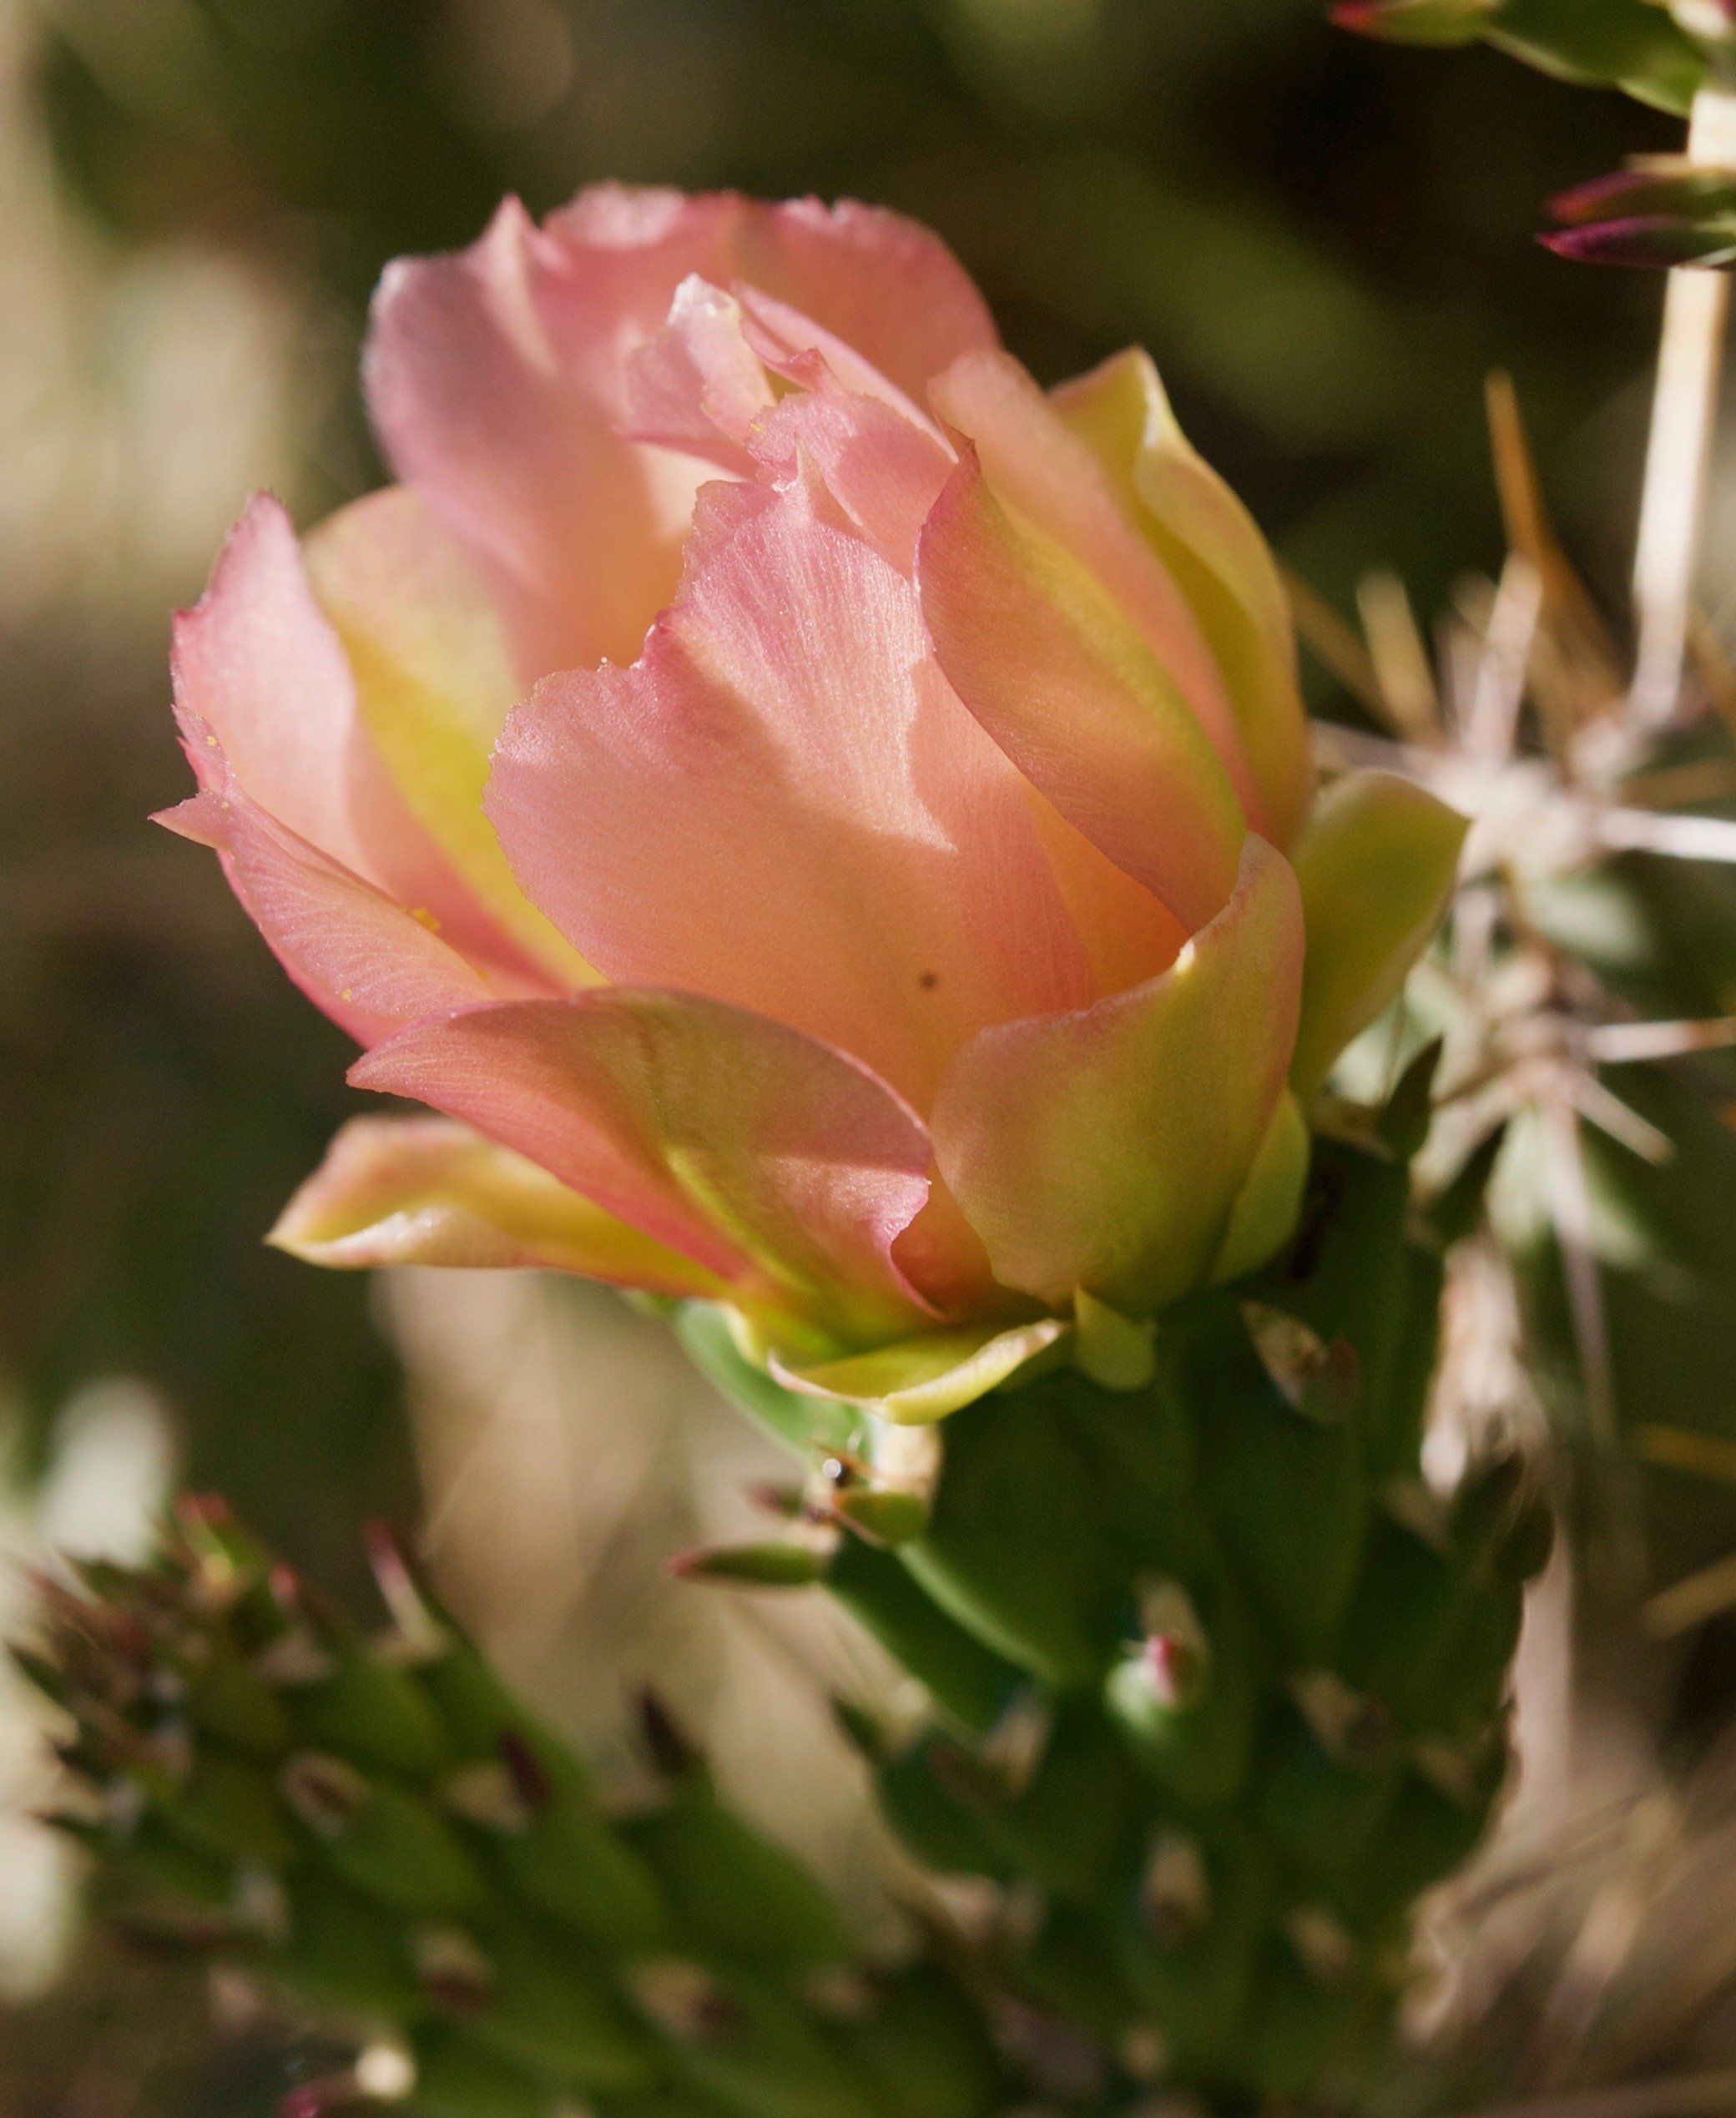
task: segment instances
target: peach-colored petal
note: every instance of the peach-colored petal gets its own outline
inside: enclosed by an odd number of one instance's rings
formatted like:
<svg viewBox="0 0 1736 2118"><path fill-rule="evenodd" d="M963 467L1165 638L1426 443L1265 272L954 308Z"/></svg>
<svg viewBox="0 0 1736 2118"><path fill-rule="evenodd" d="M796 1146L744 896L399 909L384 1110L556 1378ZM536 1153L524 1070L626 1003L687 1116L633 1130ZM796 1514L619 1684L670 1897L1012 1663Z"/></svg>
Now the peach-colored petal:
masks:
<svg viewBox="0 0 1736 2118"><path fill-rule="evenodd" d="M942 241L923 225L889 209L845 199L830 206L813 197L767 204L731 192L692 195L670 189L604 184L588 188L545 223L546 237L584 261L581 274L552 284L545 302L561 334L591 348L598 345L598 314L627 322L628 335L602 348L600 366L661 320L679 280L693 271L721 286L743 286L805 318L920 405L928 381L964 353L998 345L994 321L976 287ZM664 271L662 300L643 307L647 264Z"/></svg>
<svg viewBox="0 0 1736 2118"><path fill-rule="evenodd" d="M924 610L939 661L961 698L1024 774L1072 825L1127 874L1153 892L1191 932L1218 912L1233 889L1244 822L1234 791L1199 723L1123 610L1067 551L1013 519L997 500L971 451L967 451L929 517L920 540L918 569Z"/></svg>
<svg viewBox="0 0 1736 2118"><path fill-rule="evenodd" d="M202 749L220 750L239 787L293 832L359 874L379 880L373 850L366 843L354 801L359 725L351 676L340 643L315 603L303 572L295 532L285 510L274 497L255 497L225 540L199 603L175 618L171 662L178 716L197 772Z"/></svg>
<svg viewBox="0 0 1736 2118"><path fill-rule="evenodd" d="M1088 954L1098 992L1107 996L1140 984L1168 968L1188 939L1188 929L1153 892L1117 865L1032 785L1027 789L1028 804L1052 873Z"/></svg>
<svg viewBox="0 0 1736 2118"><path fill-rule="evenodd" d="M748 449L760 473L785 484L806 477L822 490L830 517L862 534L898 572L913 574L921 532L954 467L956 457L927 428L903 416L884 397L846 391L828 368L811 378L814 386L791 391L759 423ZM1033 822L1068 913L1085 946L1098 991L1113 992L1153 976L1170 963L1187 935L1180 922L1150 891L1118 869L1027 782L1025 792Z"/></svg>
<svg viewBox="0 0 1736 2118"><path fill-rule="evenodd" d="M933 662L913 589L859 538L816 518L805 492L714 485L704 497L681 599L655 626L637 666L551 678L511 718L498 750L488 807L520 881L587 958L613 979L708 993L786 1022L855 1055L921 1108L953 1051L987 1023L1080 1004L1092 995L1088 968L1037 841L1017 775L952 694Z"/></svg>
<svg viewBox="0 0 1736 2118"><path fill-rule="evenodd" d="M548 1268L679 1297L724 1299L729 1288L717 1277L616 1219L522 1156L447 1118L428 1116L406 1118L363 1117L352 1120L336 1135L319 1168L298 1188L266 1240L310 1263L351 1270L404 1263L462 1268Z"/></svg>
<svg viewBox="0 0 1736 2118"><path fill-rule="evenodd" d="M902 390L852 345L839 338L798 308L774 300L760 290L738 282L745 340L767 368L787 381L813 391L827 377L850 395L876 401L939 444L941 432L917 400Z"/></svg>
<svg viewBox="0 0 1736 2118"><path fill-rule="evenodd" d="M519 690L494 608L472 567L409 487L387 487L341 510L310 534L304 549L309 579L349 661L361 719L404 802L482 906L560 988L594 982L595 975L518 888L482 809L491 749Z"/></svg>
<svg viewBox="0 0 1736 2118"><path fill-rule="evenodd" d="M1304 934L1299 891L1289 865L1261 840L1249 836L1231 901L1162 976L1082 1012L987 1030L958 1056L937 1098L933 1125L937 1162L962 1208L985 1242L998 1280L1060 1309L1080 1287L1128 1317L1145 1316L1199 1284L1211 1268L1281 1097L1297 1024Z"/></svg>
<svg viewBox="0 0 1736 2118"><path fill-rule="evenodd" d="M1314 789L1305 715L1297 683L1294 632L1288 596L1266 541L1238 497L1185 440L1149 356L1134 348L1053 392L1052 402L1070 426L1092 447L1133 520L1139 526L1189 603L1218 663L1259 790L1265 835L1287 851L1302 825Z"/></svg>
<svg viewBox="0 0 1736 2118"><path fill-rule="evenodd" d="M669 214L653 239L614 243L539 232L516 201L507 201L477 245L450 256L401 260L387 269L377 295L365 370L370 404L388 457L485 571L512 634L519 675L527 683L551 669L631 659L652 618L674 591L679 572L679 541L699 472L690 461L643 450L615 433L626 354L663 321L674 289L689 272L721 265L733 212L699 199Z"/></svg>
<svg viewBox="0 0 1736 2118"><path fill-rule="evenodd" d="M1215 659L1186 598L1128 514L1111 479L1087 442L1073 432L1022 366L1008 354L995 352L966 356L935 382L929 395L936 411L948 425L972 442L992 493L1007 511L1089 571L1144 642L1203 727L1239 795L1251 829L1265 829L1259 790L1242 745L1235 716Z"/></svg>
<svg viewBox="0 0 1736 2118"><path fill-rule="evenodd" d="M891 1246L926 1197L930 1147L922 1125L879 1080L847 1057L775 1022L694 995L618 989L485 1009L414 1026L357 1064L355 1082L425 1102L522 1154L612 1215L731 1283L734 1299L811 1319L843 1344L871 1343L913 1330L925 1309L891 1262Z"/></svg>
<svg viewBox="0 0 1736 2118"><path fill-rule="evenodd" d="M893 1255L900 1271L941 1315L951 1318L1021 1318L1028 1314L1028 1301L996 1283L982 1240L966 1219L937 1169L931 1168L929 1193L923 1208L896 1240Z"/></svg>
<svg viewBox="0 0 1736 2118"><path fill-rule="evenodd" d="M911 571L917 532L952 466L953 455L926 415L857 355L805 317L744 287L730 295L694 276L679 288L666 322L628 363L628 424L633 438L688 451L737 476L795 483L809 467L817 473L842 516L902 572ZM767 369L789 386L779 396Z"/></svg>
<svg viewBox="0 0 1736 2118"><path fill-rule="evenodd" d="M369 1046L414 1021L488 1001L497 996L472 964L407 910L277 822L222 773L221 754L212 749L200 761L205 783L199 794L156 819L179 835L217 850L235 894L297 986L361 1042ZM189 738L189 754L201 738Z"/></svg>

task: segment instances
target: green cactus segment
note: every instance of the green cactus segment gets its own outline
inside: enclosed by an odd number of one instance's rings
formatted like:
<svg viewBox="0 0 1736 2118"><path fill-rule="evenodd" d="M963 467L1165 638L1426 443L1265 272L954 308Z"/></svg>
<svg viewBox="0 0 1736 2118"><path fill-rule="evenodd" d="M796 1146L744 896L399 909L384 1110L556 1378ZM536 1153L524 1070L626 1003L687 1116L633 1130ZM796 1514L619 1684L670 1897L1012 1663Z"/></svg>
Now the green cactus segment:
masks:
<svg viewBox="0 0 1736 2118"><path fill-rule="evenodd" d="M396 1624L383 1641L366 1641L325 1610L209 1502L185 1505L147 1568L82 1568L80 1586L45 1591L46 1642L18 1659L72 1722L63 1752L78 1797L62 1823L91 1853L96 1903L114 1919L222 1954L360 2040L388 2039L414 2070L407 2111L426 2118L988 2118L1010 2092L981 2009L936 1965L895 1973L860 1965L832 1901L797 1861L750 1830L719 1803L697 1759L671 1742L663 1798L626 1820L606 1815L577 1759L515 1703L457 1627L413 1583L389 1546L376 1555ZM964 1634L951 1644L961 1692L983 1716L994 1658Z"/></svg>
<svg viewBox="0 0 1736 2118"><path fill-rule="evenodd" d="M842 1531L827 1583L934 1692L937 1718L914 1742L891 1744L855 1713L847 1723L873 1759L884 1812L921 1862L1002 1884L1023 1922L997 1962L1004 2006L1022 2009L1047 2107L1126 2112L1157 2088L1185 2088L1224 2110L1350 2079L1389 2027L1413 1900L1466 1858L1483 1830L1508 1766L1502 1702L1527 1580L1547 1557L1549 1519L1513 1460L1481 1465L1450 1501L1427 1491L1420 1465L1426 1398L1438 1353L1441 1243L1412 1205L1408 1162L1428 1128L1432 1051L1346 1141L1317 1141L1299 1230L1288 1252L1254 1280L1188 1299L1159 1319L1150 1380L1118 1392L1066 1371L985 1399L951 1418L922 1534L887 1551ZM1470 1225L1486 1168L1441 1203L1454 1236Z"/></svg>
<svg viewBox="0 0 1736 2118"><path fill-rule="evenodd" d="M84 1568L79 1588L50 1591L48 1648L21 1660L74 1723L66 1755L85 1798L67 1824L94 1853L100 1895L115 1914L221 1950L363 2036L387 2035L415 2069L410 2108L427 2118L1000 2118L1011 2108L1128 2118L1173 2088L1221 2112L1352 2086L1390 2026L1413 1901L1468 1855L1507 1771L1502 1701L1527 1581L1547 1560L1551 1524L1515 1460L1481 1462L1446 1497L1421 1479L1424 1405L1438 1349L1443 1243L1472 1226L1488 1168L1479 1158L1425 1219L1412 1202L1408 1162L1428 1127L1435 1053L1422 1054L1380 1113L1340 1112L1340 1137L1317 1140L1294 1239L1260 1274L1183 1301L1158 1320L1149 1361L1105 1383L1060 1367L980 1399L921 1442L850 1406L793 1398L753 1369L703 1308L681 1320L708 1370L805 1464L807 1478L761 1495L796 1534L677 1561L688 1579L753 1592L830 1592L926 1690L928 1719L894 1740L859 1706L840 1707L893 1827L928 1869L987 1882L999 1914L969 1938L936 1920L926 1952L898 1972L861 1964L832 1902L803 1868L734 1816L674 1729L648 1717L661 1796L628 1818L608 1815L578 1761L522 1711L387 1546L375 1554L394 1630L363 1641L209 1507L188 1507L151 1568Z"/></svg>
<svg viewBox="0 0 1736 2118"><path fill-rule="evenodd" d="M1341 26L1391 42L1441 47L1485 40L1556 77L1584 85L1619 88L1644 103L1685 116L1706 76L1708 58L1704 46L1680 26L1662 0L1341 0L1332 17Z"/></svg>

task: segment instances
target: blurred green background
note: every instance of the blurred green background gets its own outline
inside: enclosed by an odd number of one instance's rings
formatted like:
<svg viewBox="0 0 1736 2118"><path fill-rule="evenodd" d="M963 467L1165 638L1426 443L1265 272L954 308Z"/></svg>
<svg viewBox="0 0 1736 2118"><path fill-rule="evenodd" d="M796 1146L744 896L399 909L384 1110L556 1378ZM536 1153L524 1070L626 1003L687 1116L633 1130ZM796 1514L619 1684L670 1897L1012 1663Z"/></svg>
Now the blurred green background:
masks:
<svg viewBox="0 0 1736 2118"><path fill-rule="evenodd" d="M145 822L185 789L167 709L167 612L197 596L214 546L252 487L271 485L308 521L381 477L353 378L368 291L390 256L467 242L507 189L542 212L595 177L860 196L902 207L941 229L985 287L1011 344L1048 381L1138 339L1154 352L1190 434L1237 485L1294 567L1343 609L1369 567L1396 565L1425 612L1501 555L1481 408L1486 370L1514 372L1567 540L1598 588L1618 608L1635 505L1660 283L1566 265L1532 241L1550 192L1678 139L1679 127L1616 98L1565 89L1481 49L1441 56L1375 47L1333 32L1315 0L0 0L0 1440L13 1463L10 1542L22 1551L43 1534L45 1492L92 1432L134 1436L135 1488L159 1479L150 1433L192 1484L219 1485L328 1586L356 1587L356 1525L379 1511L413 1520L455 1443L413 1442L402 1363L439 1365L426 1315L265 1251L258 1239L347 1108L345 1040L292 992L203 857ZM209 2005L197 1976L158 1977L98 1950L55 1996L0 2022L0 2113L88 2117L265 2110L282 2058L202 2060ZM650 1570L706 1494L641 1468L634 1504ZM521 1349L532 1328L588 1345L638 1329L592 1305L555 1320L494 1308L486 1326ZM662 1638L650 1588L625 1611L619 1565L591 1601L593 1641ZM636 1337L618 1355L671 1405L683 1387ZM472 1536L470 1561L512 1533L512 1495ZM0 1800L28 1800L30 1769L0 1744ZM21 1992L47 1960L25 1935L9 1977ZM573 1646L540 1665L545 1686L583 1661Z"/></svg>

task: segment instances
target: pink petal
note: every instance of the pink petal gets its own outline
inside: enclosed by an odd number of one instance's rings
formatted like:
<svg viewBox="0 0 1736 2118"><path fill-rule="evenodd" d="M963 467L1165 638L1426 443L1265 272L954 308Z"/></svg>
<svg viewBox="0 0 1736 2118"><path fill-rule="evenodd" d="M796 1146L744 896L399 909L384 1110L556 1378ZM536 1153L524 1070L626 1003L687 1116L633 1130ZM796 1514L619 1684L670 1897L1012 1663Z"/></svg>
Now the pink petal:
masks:
<svg viewBox="0 0 1736 2118"><path fill-rule="evenodd" d="M253 500L226 542L202 599L175 619L172 660L176 714L195 776L227 799L238 791L305 845L417 913L468 955L522 976L525 961L460 879L398 795L361 719L352 670L336 633L312 596L292 526L279 502L265 496Z"/></svg>
<svg viewBox="0 0 1736 2118"><path fill-rule="evenodd" d="M1210 648L1179 588L1131 520L1104 468L1086 441L1072 431L1022 366L1009 355L993 351L962 358L932 386L929 396L939 416L973 443L991 490L1003 507L1068 552L1092 572L1125 614L1199 719L1233 783L1252 829L1264 830L1259 791L1241 742L1233 708Z"/></svg>
<svg viewBox="0 0 1736 2118"><path fill-rule="evenodd" d="M686 451L739 476L751 469L745 446L755 424L776 402L763 364L744 335L741 306L736 298L694 275L681 282L665 322L626 363L623 431L633 439Z"/></svg>
<svg viewBox="0 0 1736 2118"><path fill-rule="evenodd" d="M737 283L747 341L768 367L787 380L812 390L828 375L850 394L876 400L939 442L941 436L918 400L902 390L862 353L802 311L745 284Z"/></svg>
<svg viewBox="0 0 1736 2118"><path fill-rule="evenodd" d="M726 1283L607 1214L528 1160L449 1119L427 1116L406 1118L365 1117L352 1120L335 1137L319 1168L298 1188L266 1240L309 1263L349 1270L406 1263L461 1268L544 1267L678 1297L726 1299Z"/></svg>
<svg viewBox="0 0 1736 2118"><path fill-rule="evenodd" d="M938 440L878 399L848 392L822 377L820 388L793 391L763 421L750 447L756 467L780 484L794 483L810 466L835 506L839 518L869 542L890 566L907 577L913 572L920 529L951 474L954 458Z"/></svg>
<svg viewBox="0 0 1736 2118"><path fill-rule="evenodd" d="M830 207L814 197L769 204L733 193L697 194L606 184L588 188L546 223L546 236L585 263L583 275L552 286L545 303L562 335L598 345L599 317L628 327L600 353L599 369L661 321L678 282L691 270L723 286L741 283L816 324L919 404L929 380L964 353L999 344L992 316L968 276L941 240L921 224L891 210L845 199ZM655 259L665 272L661 301L643 302L643 264Z"/></svg>
<svg viewBox="0 0 1736 2118"><path fill-rule="evenodd" d="M967 275L941 240L918 223L886 209L844 199L830 208L811 197L775 206L744 226L739 241L739 275L750 285L810 317L858 353L908 396L922 404L928 381L964 353L997 346L998 335L987 305Z"/></svg>
<svg viewBox="0 0 1736 2118"><path fill-rule="evenodd" d="M380 880L376 850L369 845L355 798L358 759L363 747L351 671L338 640L318 609L304 575L296 536L286 512L274 497L254 497L226 540L199 604L175 618L172 661L177 712L198 770L202 748L220 749L240 787L291 830L360 875Z"/></svg>
<svg viewBox="0 0 1736 2118"><path fill-rule="evenodd" d="M454 255L399 261L387 269L376 298L366 369L369 401L388 456L488 574L515 641L518 666L527 683L551 669L631 658L653 616L674 593L697 467L677 457L658 458L616 435L626 354L662 322L674 288L689 272L723 266L734 207L697 200L654 223L641 214L618 241L598 237L598 214L571 220L560 236L537 231L517 201L507 201L476 245Z"/></svg>
<svg viewBox="0 0 1736 2118"><path fill-rule="evenodd" d="M686 450L739 477L765 476L780 484L797 483L810 464L848 522L901 572L911 571L919 527L945 482L955 458L926 416L857 356L806 318L744 288L737 298L694 277L682 283L664 325L628 362L628 431L637 439ZM757 317L776 316L781 336L744 319L744 301ZM798 386L775 396L767 368Z"/></svg>
<svg viewBox="0 0 1736 2118"><path fill-rule="evenodd" d="M285 827L247 797L223 769L220 753L212 750L199 763L205 784L198 795L157 818L169 829L219 851L230 886L297 986L363 1045L369 1045L420 1018L478 1004L497 996L475 968L414 915Z"/></svg>
<svg viewBox="0 0 1736 2118"><path fill-rule="evenodd" d="M860 539L816 518L805 492L716 485L705 495L681 599L655 626L637 666L551 678L510 719L497 753L488 807L519 880L588 961L613 979L702 991L786 1022L855 1055L921 1108L954 1050L987 1023L1080 1004L1092 993L1088 966L1042 851L1017 774L961 706L934 665L913 589Z"/></svg>
<svg viewBox="0 0 1736 2118"><path fill-rule="evenodd" d="M830 209L810 199L768 208L727 193L696 197L600 185L537 229L515 200L506 203L482 240L462 254L395 263L381 283L366 365L370 402L388 456L489 573L513 634L522 675L631 658L653 617L674 593L698 473L694 460L625 440L616 427L635 423L627 383L629 359L663 325L676 289L690 273L721 285L743 280L811 320L919 401L928 377L965 350L996 343L992 320L968 279L936 237L896 215L847 203Z"/></svg>
<svg viewBox="0 0 1736 2118"><path fill-rule="evenodd" d="M933 1129L940 1170L986 1245L997 1279L1061 1309L1079 1287L1128 1316L1144 1316L1202 1283L1212 1268L1284 1091L1299 1006L1304 942L1300 891L1289 864L1262 840L1248 838L1235 895L1166 974L1084 1011L987 1030L959 1056L936 1101Z"/></svg>
<svg viewBox="0 0 1736 2118"><path fill-rule="evenodd" d="M992 494L971 451L960 464L923 528L917 561L923 608L938 659L960 697L1022 773L1067 821L1122 870L1158 898L1190 932L1221 909L1233 888L1244 824L1236 795L1198 720L1121 608L1067 551L1017 523Z"/></svg>
<svg viewBox="0 0 1736 2118"><path fill-rule="evenodd" d="M847 1057L776 1023L692 995L613 988L561 1001L491 1007L414 1027L357 1064L355 1082L430 1103L522 1154L619 1219L738 1286L740 1298L812 1319L849 1344L906 1333L926 1309L891 1263L891 1244L926 1199L930 1151L924 1127L881 1082Z"/></svg>

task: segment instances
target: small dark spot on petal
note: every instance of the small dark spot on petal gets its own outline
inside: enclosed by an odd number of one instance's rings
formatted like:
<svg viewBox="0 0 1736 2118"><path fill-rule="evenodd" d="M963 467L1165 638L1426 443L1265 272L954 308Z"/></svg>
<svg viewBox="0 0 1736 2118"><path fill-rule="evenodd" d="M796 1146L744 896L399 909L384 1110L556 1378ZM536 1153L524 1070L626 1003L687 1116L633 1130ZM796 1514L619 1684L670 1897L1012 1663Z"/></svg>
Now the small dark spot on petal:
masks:
<svg viewBox="0 0 1736 2118"><path fill-rule="evenodd" d="M931 991L936 988L939 983L939 975L936 971L929 970L924 971L920 975L918 983L923 991Z"/></svg>

